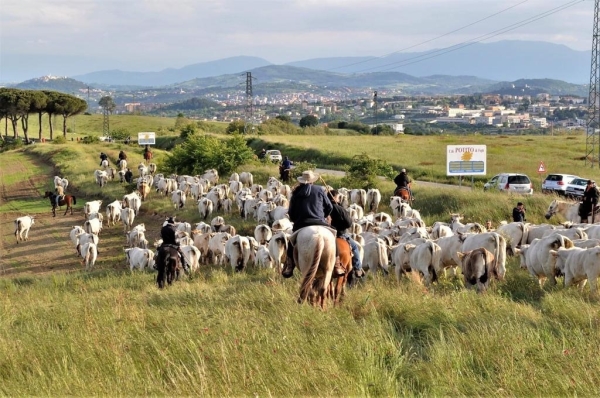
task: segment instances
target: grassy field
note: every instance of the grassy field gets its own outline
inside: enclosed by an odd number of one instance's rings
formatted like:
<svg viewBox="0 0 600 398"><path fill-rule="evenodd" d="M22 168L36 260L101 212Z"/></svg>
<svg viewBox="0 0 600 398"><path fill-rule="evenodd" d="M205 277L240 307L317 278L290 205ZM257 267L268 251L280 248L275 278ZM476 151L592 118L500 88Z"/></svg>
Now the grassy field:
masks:
<svg viewBox="0 0 600 398"><path fill-rule="evenodd" d="M596 358L600 312L598 301L589 297L588 290L541 288L510 258L506 281L495 284L485 296L464 290L460 278L446 277L430 290L406 279L398 283L393 276L372 278L349 291L343 304L325 312L296 304L298 277L284 281L268 270L252 269L237 275L228 268L205 266L191 278L185 278L162 292L154 286L154 274L125 271L122 254L91 272L78 271L38 276L24 274L0 280L0 391L4 395L103 395L316 396L454 396L458 395L513 396L597 395L600 365ZM125 147L133 165L142 159L140 150L116 144L87 145L69 142L63 145L44 144L1 154L0 160L9 159L11 164L27 164L24 174L55 171L68 178L84 200L120 198L129 188L113 182L102 190L93 183L92 174L98 165L98 153L103 149L114 163L119 150ZM517 198L503 194L427 188L416 186L417 204L427 223L448 219L448 212L462 212L468 221L506 220ZM525 199L529 221L540 223L551 197L539 195ZM175 213L168 200L153 193L143 207L145 213L162 216ZM275 166L256 163L246 166L261 183L276 172ZM254 223L243 223L235 213L226 220L247 235L253 231ZM179 220L200 221L193 203L177 214ZM12 173L2 173L2 185L8 189L19 183ZM385 204L393 187L389 182L382 184ZM520 163L519 153L510 152L505 162ZM100 247L118 242L101 238ZM331 185L339 187L339 180L326 178ZM40 189L51 181L33 182ZM155 151L159 164L164 152Z"/></svg>

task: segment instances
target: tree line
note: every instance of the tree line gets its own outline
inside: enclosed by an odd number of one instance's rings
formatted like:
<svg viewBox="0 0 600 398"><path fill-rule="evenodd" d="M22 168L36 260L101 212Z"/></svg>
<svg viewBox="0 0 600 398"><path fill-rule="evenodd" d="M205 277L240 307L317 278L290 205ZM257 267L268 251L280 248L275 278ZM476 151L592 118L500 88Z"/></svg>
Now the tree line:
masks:
<svg viewBox="0 0 600 398"><path fill-rule="evenodd" d="M67 121L68 117L82 113L87 109L87 102L75 96L54 91L42 90L26 90L11 88L0 88L0 121L5 118L5 135L8 136L8 124L11 124L14 138L19 139L18 126L20 120L24 136L25 141L29 143L29 116L37 114L39 119L39 129L38 134L40 140L42 137L42 118L44 114L48 115L50 134L50 139L53 139L54 131L54 127L52 121L52 117L60 114L63 118L63 125L62 130L65 137L67 133Z"/></svg>

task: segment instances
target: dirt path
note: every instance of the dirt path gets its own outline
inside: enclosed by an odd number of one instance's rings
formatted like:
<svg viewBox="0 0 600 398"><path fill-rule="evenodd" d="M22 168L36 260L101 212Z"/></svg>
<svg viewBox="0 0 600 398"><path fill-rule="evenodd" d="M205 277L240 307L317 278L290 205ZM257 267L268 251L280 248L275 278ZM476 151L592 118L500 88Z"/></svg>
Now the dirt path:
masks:
<svg viewBox="0 0 600 398"><path fill-rule="evenodd" d="M76 225L82 226L85 220L82 210L84 203L79 199L73 214L63 215L65 208L58 209L56 218L52 216L49 202L47 212L34 214L35 222L29 233L29 241L16 244L13 219L25 215L16 208L14 212L0 213L0 276L22 276L59 271L71 271L83 269L69 236L70 229ZM122 224L118 224L109 228L105 226L100 235L98 260L96 264L97 268L108 268L125 269L123 246L125 242ZM28 199L34 197L40 197L40 201L49 201L39 196L38 188L54 177L50 174L28 177L24 169L19 164L11 165L11 174L20 166L23 173L23 179L9 187L0 185L0 206L18 199ZM145 223L147 229L146 238L152 242L158 235L163 217L146 214L142 208L134 224ZM2 168L0 168L0 181L5 181L2 177Z"/></svg>

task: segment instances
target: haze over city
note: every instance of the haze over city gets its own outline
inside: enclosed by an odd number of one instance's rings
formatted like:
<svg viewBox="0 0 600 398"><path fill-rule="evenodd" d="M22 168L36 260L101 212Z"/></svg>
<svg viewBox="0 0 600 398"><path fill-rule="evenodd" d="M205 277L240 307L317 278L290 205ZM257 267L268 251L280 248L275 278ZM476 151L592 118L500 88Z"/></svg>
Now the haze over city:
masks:
<svg viewBox="0 0 600 398"><path fill-rule="evenodd" d="M59 75L76 75L104 69L118 69L136 71L155 71L241 55L258 56L276 64L322 57L381 56L401 50L417 52L450 46L484 37L483 41L516 40L541 41L565 45L576 50L588 50L591 44L593 5L592 1L524 0L502 1L463 0L459 1L433 0L394 2L383 0L276 0L154 1L131 0L123 1L75 0L4 0L0 17L0 81L17 81L48 74ZM536 20L492 37L485 36L529 19Z"/></svg>

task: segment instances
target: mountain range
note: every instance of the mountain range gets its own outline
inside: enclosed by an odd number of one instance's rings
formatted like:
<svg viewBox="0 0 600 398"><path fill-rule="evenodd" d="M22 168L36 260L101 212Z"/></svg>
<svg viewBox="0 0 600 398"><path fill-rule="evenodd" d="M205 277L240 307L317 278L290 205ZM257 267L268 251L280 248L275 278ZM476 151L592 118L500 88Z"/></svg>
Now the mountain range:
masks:
<svg viewBox="0 0 600 398"><path fill-rule="evenodd" d="M500 41L491 43L476 43L455 50L447 49L408 53L394 53L381 57L335 57L304 60L281 65L329 72L339 74L355 74L396 72L419 77L436 75L471 76L498 81L512 81L523 78L547 78L582 84L589 81L591 51L576 51L566 46L543 42L521 41ZM177 69L171 68L156 72L132 72L117 70L104 70L71 77L89 84L114 85L135 85L153 87L174 84L200 78L212 77L227 74L241 73L273 64L262 58L247 56L241 56L190 65Z"/></svg>

